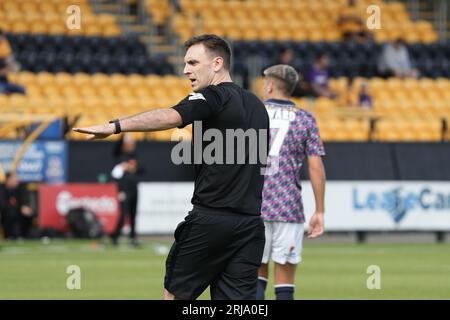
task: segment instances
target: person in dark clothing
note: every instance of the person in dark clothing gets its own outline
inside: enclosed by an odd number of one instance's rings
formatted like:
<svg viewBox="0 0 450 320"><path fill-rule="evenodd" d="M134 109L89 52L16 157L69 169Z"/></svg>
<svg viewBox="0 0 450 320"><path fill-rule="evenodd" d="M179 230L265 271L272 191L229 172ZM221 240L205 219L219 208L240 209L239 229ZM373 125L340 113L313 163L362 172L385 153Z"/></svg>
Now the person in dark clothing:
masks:
<svg viewBox="0 0 450 320"><path fill-rule="evenodd" d="M19 71L20 67L15 59L7 38L2 29L0 29L0 94L11 94L16 93L20 94L24 94L27 92L23 86L9 82L8 77L8 73Z"/></svg>
<svg viewBox="0 0 450 320"><path fill-rule="evenodd" d="M1 222L3 226L4 233L4 237L9 240L29 237L33 219L33 210L27 203L27 195L25 185L20 182L15 172L6 173L6 179L4 185L0 187L0 202Z"/></svg>
<svg viewBox="0 0 450 320"><path fill-rule="evenodd" d="M124 134L118 142L114 151L114 155L117 163L111 173L112 178L117 182L119 190L119 198L121 210L120 215L116 229L111 236L114 245L118 245L118 241L127 215L130 219L130 228L131 228L129 236L131 245L138 246L138 242L136 238L136 218L138 195L138 176L142 171L138 166L135 150L136 148L136 144L134 138L128 134Z"/></svg>
<svg viewBox="0 0 450 320"><path fill-rule="evenodd" d="M330 88L329 83L330 77L329 70L329 63L330 63L328 55L324 53L322 53L317 56L315 64L311 68L308 73L307 79L311 88L311 95L314 97L328 97L326 98L334 99L338 97L338 94Z"/></svg>
<svg viewBox="0 0 450 320"><path fill-rule="evenodd" d="M190 80L193 92L172 108L152 110L125 118L114 120L110 123L83 128L74 128L78 132L88 134L93 138L104 138L117 132L156 131L193 124L193 140L195 180L192 200L193 208L173 233L175 240L166 260L166 272L164 282L164 300L182 299L195 300L209 285L212 300L256 300L258 269L261 263L265 241L264 224L261 218L262 191L269 144L269 117L263 103L252 93L233 83L230 75L231 51L229 44L219 36L206 34L192 38L185 43L186 51L184 73Z"/></svg>
<svg viewBox="0 0 450 320"><path fill-rule="evenodd" d="M296 85L292 94L292 97L298 98L308 96L310 89L309 83L305 79L300 71L301 67L301 63L296 59L294 49L287 47L283 47L280 51L279 55L270 63L262 69L265 70L273 65L280 65L278 64L287 65L291 65L297 72L299 76L299 79ZM263 75L263 71L261 71L261 75Z"/></svg>

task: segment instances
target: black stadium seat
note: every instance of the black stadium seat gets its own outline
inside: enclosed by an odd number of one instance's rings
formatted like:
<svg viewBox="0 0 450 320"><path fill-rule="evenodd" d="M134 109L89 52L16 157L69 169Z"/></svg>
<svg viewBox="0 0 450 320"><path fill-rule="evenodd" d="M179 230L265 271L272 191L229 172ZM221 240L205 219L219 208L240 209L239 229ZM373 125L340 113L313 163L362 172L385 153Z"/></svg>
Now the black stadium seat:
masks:
<svg viewBox="0 0 450 320"><path fill-rule="evenodd" d="M234 41L232 45L235 62L241 65L245 66L245 61L253 56L264 57L263 65L266 66L274 62L274 60L284 48L292 48L296 54L296 58L293 64L299 71L308 70L304 66L309 66L313 63L316 56L323 52L327 53L330 58L330 72L333 77L339 77L343 76L350 77L360 76L367 77L373 77L378 75L377 68L378 59L382 51L383 44L371 42L362 43L352 42L293 42L289 41L285 42L281 42L269 41L265 42L255 41ZM444 42L442 43L424 44L422 43L410 44L407 46L414 64L419 70L421 75L432 78L443 77L450 77L450 42Z"/></svg>
<svg viewBox="0 0 450 320"><path fill-rule="evenodd" d="M100 72L109 74L117 72L127 74L135 73L142 74L155 73L161 75L174 73L172 65L167 62L166 58L161 56L149 58L145 46L135 37L95 37L48 35L40 34L36 35L22 34L8 35L9 41L23 70L35 72L45 71L50 72L66 72L73 73L77 72L94 73Z"/></svg>

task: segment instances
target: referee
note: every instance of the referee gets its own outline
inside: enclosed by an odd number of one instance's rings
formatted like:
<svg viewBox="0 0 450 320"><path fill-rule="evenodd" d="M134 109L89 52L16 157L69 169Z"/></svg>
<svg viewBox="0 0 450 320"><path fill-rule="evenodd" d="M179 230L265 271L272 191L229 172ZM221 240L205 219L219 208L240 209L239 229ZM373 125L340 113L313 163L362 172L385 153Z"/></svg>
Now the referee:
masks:
<svg viewBox="0 0 450 320"><path fill-rule="evenodd" d="M195 162L195 186L192 200L193 208L175 230L175 239L166 261L166 266L164 299L195 299L210 285L211 299L256 300L257 277L265 242L264 224L260 215L264 177L261 172L264 164L264 159L252 164L255 154L267 156L268 135L257 134L257 143L246 143L247 139L238 139L238 144L225 141L223 149L227 161L216 161L211 164ZM186 49L184 74L189 78L194 92L171 108L153 110L101 125L84 128L74 128L78 132L88 134L93 138L104 138L114 133L137 131L154 131L185 126L194 122L194 138L200 129L202 134L209 129L221 133L224 140L229 130L267 132L269 128L269 118L263 103L253 94L233 83L230 76L231 51L228 43L216 35L201 35L190 39L185 44ZM231 155L246 161L228 161ZM196 130L196 121L201 121L201 128ZM202 149L208 146L208 142L202 142Z"/></svg>

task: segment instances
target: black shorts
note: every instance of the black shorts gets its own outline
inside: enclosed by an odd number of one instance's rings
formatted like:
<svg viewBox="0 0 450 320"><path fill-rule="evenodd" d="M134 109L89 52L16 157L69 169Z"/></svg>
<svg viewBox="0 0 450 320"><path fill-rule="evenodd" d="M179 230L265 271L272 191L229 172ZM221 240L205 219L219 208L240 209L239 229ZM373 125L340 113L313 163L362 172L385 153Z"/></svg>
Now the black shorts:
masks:
<svg viewBox="0 0 450 320"><path fill-rule="evenodd" d="M260 216L255 216L198 209L196 207L177 227L175 231L175 239L166 261L165 288L178 299L189 300L195 300L209 285L212 300L256 300L257 277L263 254L265 239L264 224Z"/></svg>

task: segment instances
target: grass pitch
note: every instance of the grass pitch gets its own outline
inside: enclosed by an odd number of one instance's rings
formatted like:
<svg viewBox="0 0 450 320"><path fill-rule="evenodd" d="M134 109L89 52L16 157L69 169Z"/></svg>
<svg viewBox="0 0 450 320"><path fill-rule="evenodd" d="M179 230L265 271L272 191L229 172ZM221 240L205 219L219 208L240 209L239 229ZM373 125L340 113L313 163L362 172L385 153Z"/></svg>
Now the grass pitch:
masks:
<svg viewBox="0 0 450 320"><path fill-rule="evenodd" d="M117 248L105 243L93 244L89 241L60 240L45 244L39 241L33 241L0 243L0 299L161 299L162 295L165 260L171 241L147 241L138 249L133 249L124 244ZM295 299L450 299L450 244L322 244L306 243L303 253L303 262L298 266ZM66 268L71 265L78 265L81 270L81 290L67 290L66 283L69 275ZM379 266L381 271L381 289L368 290L366 281L371 275L366 272L369 265ZM274 299L273 284L270 280L266 294L267 299ZM209 292L207 290L199 299L210 299Z"/></svg>

